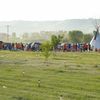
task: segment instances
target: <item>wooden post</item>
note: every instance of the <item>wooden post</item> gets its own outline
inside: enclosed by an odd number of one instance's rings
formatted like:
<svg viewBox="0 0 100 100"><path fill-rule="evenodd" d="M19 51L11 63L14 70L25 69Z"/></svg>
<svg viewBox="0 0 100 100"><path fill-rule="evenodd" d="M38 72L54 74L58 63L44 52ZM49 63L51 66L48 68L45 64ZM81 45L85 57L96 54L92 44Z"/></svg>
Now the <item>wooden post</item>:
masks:
<svg viewBox="0 0 100 100"><path fill-rule="evenodd" d="M41 85L41 81L39 79L38 81L38 87L42 86Z"/></svg>
<svg viewBox="0 0 100 100"><path fill-rule="evenodd" d="M63 100L63 95L60 95L60 100Z"/></svg>

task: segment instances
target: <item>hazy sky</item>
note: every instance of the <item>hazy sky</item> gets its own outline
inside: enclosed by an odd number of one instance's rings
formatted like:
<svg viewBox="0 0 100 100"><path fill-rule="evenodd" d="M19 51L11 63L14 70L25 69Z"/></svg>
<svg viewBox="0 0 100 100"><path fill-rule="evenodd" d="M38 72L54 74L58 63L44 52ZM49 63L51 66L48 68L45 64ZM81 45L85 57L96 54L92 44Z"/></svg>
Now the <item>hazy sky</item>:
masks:
<svg viewBox="0 0 100 100"><path fill-rule="evenodd" d="M0 21L18 20L29 20L33 21L48 20L61 20L70 19L87 18L100 18L100 0L0 0Z"/></svg>

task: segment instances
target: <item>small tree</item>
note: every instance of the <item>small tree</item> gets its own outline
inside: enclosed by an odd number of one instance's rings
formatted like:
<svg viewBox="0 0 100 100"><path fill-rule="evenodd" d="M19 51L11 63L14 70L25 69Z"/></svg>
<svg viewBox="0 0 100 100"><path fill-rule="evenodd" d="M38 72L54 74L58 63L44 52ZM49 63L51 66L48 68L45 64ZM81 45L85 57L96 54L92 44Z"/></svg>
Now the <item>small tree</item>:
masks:
<svg viewBox="0 0 100 100"><path fill-rule="evenodd" d="M51 53L50 51L51 49L51 43L49 41L45 41L47 42L44 42L41 46L42 51L46 61L47 61Z"/></svg>
<svg viewBox="0 0 100 100"><path fill-rule="evenodd" d="M51 38L51 42L53 49L54 50L55 50L57 45L62 41L63 37L63 35L61 36L62 35L55 36L57 35L52 35Z"/></svg>

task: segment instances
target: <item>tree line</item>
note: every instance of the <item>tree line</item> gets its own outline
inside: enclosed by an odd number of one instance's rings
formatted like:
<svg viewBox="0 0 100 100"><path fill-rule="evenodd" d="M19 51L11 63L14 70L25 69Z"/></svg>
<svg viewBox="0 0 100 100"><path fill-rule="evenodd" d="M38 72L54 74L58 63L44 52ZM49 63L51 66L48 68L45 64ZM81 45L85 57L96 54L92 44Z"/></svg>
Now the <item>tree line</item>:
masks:
<svg viewBox="0 0 100 100"><path fill-rule="evenodd" d="M82 31L78 30L72 30L74 31L69 31L67 36L66 37L63 35L64 38L61 40L64 42L77 43L89 43L91 40L93 36L92 34L84 34Z"/></svg>

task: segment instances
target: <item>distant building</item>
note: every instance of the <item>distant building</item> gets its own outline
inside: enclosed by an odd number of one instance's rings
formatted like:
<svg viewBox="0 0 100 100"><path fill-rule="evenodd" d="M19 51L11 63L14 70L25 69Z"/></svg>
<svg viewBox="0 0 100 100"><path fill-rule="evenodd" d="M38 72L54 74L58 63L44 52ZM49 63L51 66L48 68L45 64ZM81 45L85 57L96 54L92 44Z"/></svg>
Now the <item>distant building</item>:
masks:
<svg viewBox="0 0 100 100"><path fill-rule="evenodd" d="M9 37L10 36L5 33L0 33L0 41L7 41L7 40Z"/></svg>

